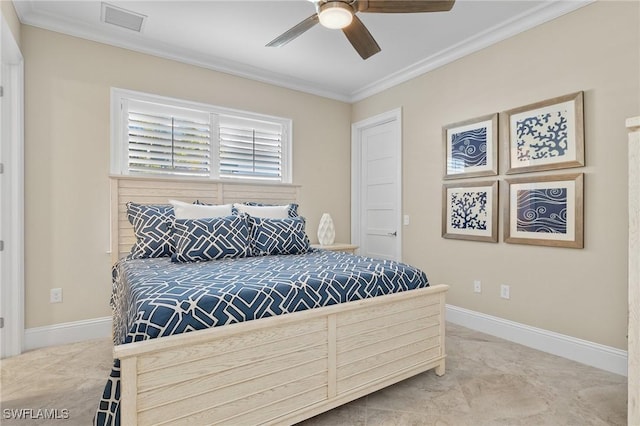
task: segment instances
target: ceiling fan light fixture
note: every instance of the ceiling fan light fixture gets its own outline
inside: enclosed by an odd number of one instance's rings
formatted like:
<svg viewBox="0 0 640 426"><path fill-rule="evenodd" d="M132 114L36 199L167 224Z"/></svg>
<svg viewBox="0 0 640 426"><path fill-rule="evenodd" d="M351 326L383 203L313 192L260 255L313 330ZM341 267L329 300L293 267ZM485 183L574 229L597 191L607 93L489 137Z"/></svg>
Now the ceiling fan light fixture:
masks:
<svg viewBox="0 0 640 426"><path fill-rule="evenodd" d="M320 23L325 27L332 29L341 29L346 27L353 21L353 11L349 5L341 1L332 1L320 5L318 15Z"/></svg>

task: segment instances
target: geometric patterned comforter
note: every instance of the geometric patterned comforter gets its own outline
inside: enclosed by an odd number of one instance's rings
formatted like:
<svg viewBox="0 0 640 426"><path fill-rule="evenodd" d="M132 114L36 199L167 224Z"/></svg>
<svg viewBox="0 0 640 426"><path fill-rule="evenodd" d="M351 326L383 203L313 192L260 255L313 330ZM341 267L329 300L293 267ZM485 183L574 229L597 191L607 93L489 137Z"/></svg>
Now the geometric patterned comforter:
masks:
<svg viewBox="0 0 640 426"><path fill-rule="evenodd" d="M121 260L113 266L113 288L111 304L113 310L114 344L127 343L277 315L420 288L428 286L426 275L418 269L398 262L373 259L340 252L314 250L305 254L239 258L195 263L172 263L169 257L160 258ZM116 359L95 416L95 425L119 425L120 370Z"/></svg>

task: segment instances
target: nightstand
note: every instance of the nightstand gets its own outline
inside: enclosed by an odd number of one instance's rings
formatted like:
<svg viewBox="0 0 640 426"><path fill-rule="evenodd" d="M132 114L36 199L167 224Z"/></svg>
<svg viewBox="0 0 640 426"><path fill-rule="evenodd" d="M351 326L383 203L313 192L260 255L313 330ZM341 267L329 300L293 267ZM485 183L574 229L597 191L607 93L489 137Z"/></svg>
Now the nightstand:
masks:
<svg viewBox="0 0 640 426"><path fill-rule="evenodd" d="M328 245L312 244L311 247L319 249L334 251L339 251L348 253L355 254L355 252L358 248L358 246L350 244L342 243L333 243L335 244Z"/></svg>

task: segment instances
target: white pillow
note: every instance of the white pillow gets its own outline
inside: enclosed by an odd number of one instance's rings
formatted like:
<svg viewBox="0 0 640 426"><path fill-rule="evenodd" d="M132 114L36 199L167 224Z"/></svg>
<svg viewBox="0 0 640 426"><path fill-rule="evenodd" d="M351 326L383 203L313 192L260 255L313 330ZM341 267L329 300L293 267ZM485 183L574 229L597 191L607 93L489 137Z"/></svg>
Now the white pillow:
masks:
<svg viewBox="0 0 640 426"><path fill-rule="evenodd" d="M282 219L289 218L289 211L290 205L266 206L257 206L235 203L232 205L237 209L239 213L245 213L251 216L259 218Z"/></svg>
<svg viewBox="0 0 640 426"><path fill-rule="evenodd" d="M174 210L175 219L198 219L231 216L232 214L232 204L218 205L204 205L192 204L175 200L169 200Z"/></svg>

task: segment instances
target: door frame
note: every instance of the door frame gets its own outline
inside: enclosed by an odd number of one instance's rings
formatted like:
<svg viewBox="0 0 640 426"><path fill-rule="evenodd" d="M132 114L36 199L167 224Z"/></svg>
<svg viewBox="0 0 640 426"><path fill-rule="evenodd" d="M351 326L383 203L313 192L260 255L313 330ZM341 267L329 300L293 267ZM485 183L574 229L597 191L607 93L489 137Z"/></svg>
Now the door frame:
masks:
<svg viewBox="0 0 640 426"><path fill-rule="evenodd" d="M376 115L352 124L351 135L351 243L358 246L362 245L363 224L361 219L362 215L362 192L361 188L362 182L362 137L364 131L373 127L391 122L396 122L396 143L397 173L396 180L397 184L396 191L397 196L396 201L398 207L396 221L397 236L396 239L396 253L398 253L398 261L402 261L402 214L403 212L402 197L402 110L399 106L398 108Z"/></svg>
<svg viewBox="0 0 640 426"><path fill-rule="evenodd" d="M9 285L1 285L2 313L5 319L0 346L0 359L22 353L24 341L24 63L22 54L4 16L0 13L0 32L1 77L0 82L3 86L3 106L0 111L2 123L2 147L4 170L0 182L2 186L2 226L4 245L2 270L0 279Z"/></svg>

